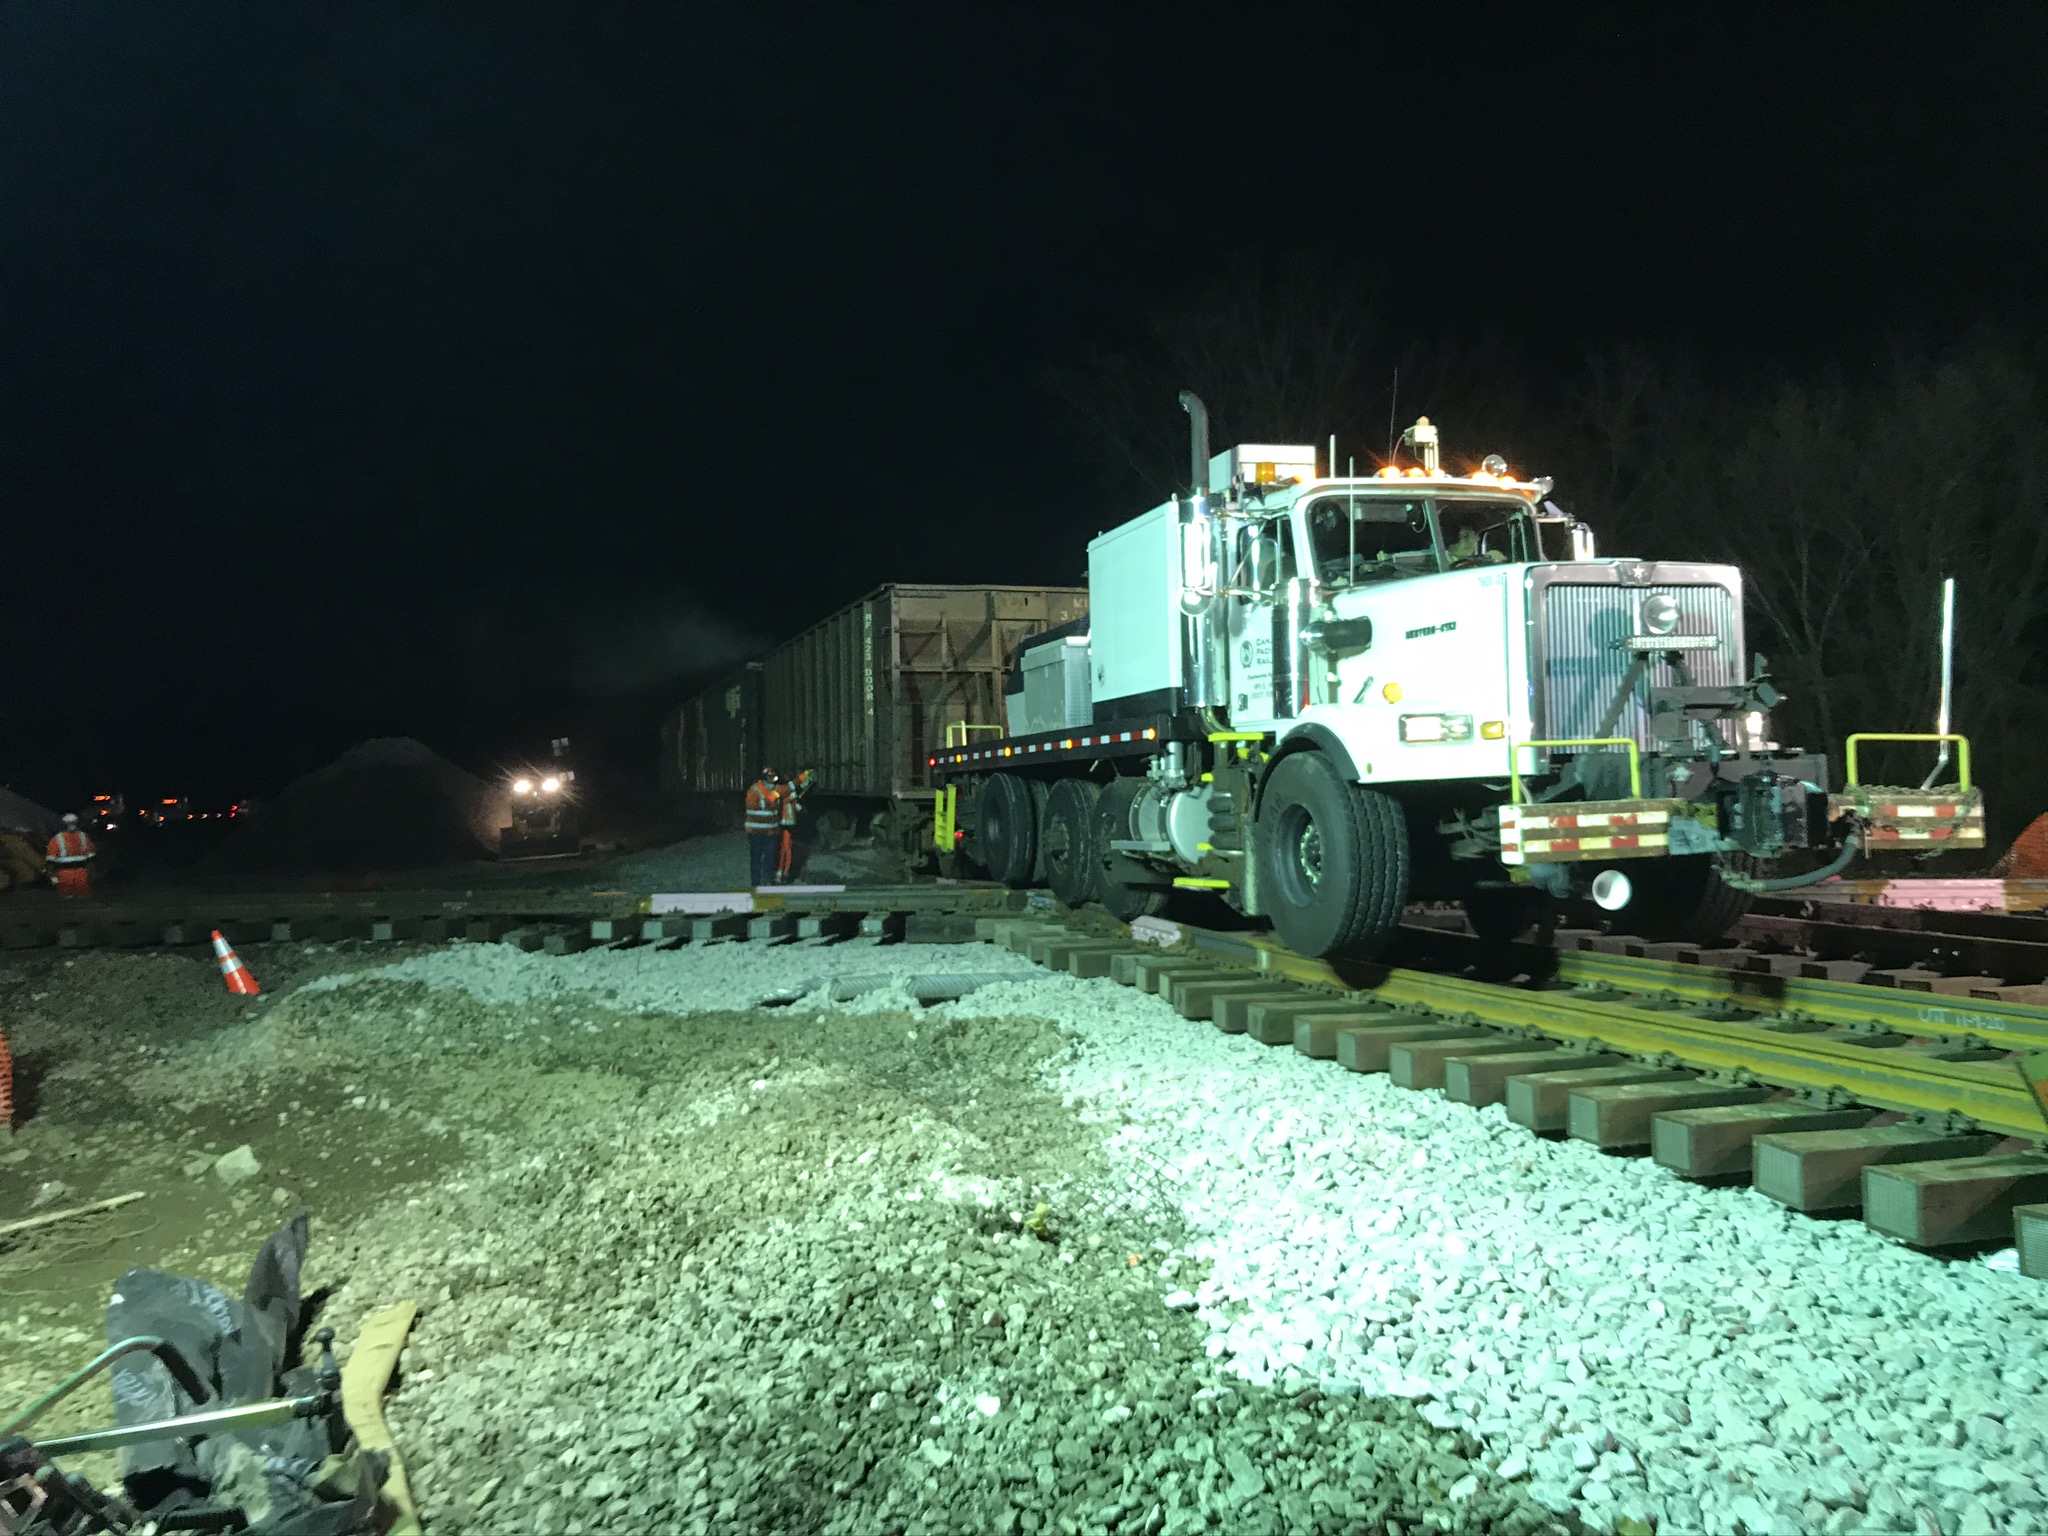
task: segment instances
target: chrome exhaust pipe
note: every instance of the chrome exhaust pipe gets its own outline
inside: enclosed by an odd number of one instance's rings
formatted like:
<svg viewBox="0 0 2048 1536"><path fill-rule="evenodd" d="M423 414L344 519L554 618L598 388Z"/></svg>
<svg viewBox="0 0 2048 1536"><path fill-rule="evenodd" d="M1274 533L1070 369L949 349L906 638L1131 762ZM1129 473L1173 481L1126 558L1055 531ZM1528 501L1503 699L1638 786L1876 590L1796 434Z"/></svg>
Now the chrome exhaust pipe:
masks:
<svg viewBox="0 0 2048 1536"><path fill-rule="evenodd" d="M1201 398L1189 389L1179 393L1179 403L1191 419L1191 471L1190 492L1199 497L1207 488L1207 478L1210 453L1209 412Z"/></svg>

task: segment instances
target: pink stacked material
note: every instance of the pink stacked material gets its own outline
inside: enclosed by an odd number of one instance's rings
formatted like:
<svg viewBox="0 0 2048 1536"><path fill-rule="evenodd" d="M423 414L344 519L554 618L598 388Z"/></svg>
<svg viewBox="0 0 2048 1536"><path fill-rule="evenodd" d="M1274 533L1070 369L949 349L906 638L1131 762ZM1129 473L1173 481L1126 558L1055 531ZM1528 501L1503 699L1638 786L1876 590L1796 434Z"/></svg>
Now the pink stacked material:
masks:
<svg viewBox="0 0 2048 1536"><path fill-rule="evenodd" d="M2006 888L2003 879L1897 879L1887 882L1874 903L1878 906L1943 911L2001 911L2006 909Z"/></svg>

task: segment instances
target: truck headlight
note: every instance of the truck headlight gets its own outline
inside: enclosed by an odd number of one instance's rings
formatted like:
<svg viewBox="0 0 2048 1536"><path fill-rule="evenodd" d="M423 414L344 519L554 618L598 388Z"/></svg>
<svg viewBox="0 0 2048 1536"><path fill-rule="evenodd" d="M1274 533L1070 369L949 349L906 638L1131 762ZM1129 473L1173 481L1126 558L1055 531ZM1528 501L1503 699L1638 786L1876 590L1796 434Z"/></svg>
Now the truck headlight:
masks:
<svg viewBox="0 0 2048 1536"><path fill-rule="evenodd" d="M512 788L514 794L523 795L531 793L533 786L529 780L522 778L514 781Z"/></svg>
<svg viewBox="0 0 2048 1536"><path fill-rule="evenodd" d="M1472 739L1472 716L1459 714L1412 714L1399 717L1399 733L1401 741L1413 743L1464 742Z"/></svg>
<svg viewBox="0 0 2048 1536"><path fill-rule="evenodd" d="M1667 593L1652 593L1644 599L1641 608L1641 617L1644 628L1652 635L1663 636L1670 635L1677 629L1681 616L1677 601Z"/></svg>
<svg viewBox="0 0 2048 1536"><path fill-rule="evenodd" d="M557 793L561 787L561 780L553 776L543 779L540 786L543 793L548 794Z"/></svg>

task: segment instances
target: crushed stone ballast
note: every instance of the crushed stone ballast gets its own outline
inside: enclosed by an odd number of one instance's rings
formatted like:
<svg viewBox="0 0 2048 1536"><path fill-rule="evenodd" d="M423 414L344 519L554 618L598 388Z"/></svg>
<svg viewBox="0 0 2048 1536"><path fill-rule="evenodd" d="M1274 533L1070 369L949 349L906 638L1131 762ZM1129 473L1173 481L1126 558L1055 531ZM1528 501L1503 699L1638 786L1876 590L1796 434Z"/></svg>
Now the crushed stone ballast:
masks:
<svg viewBox="0 0 2048 1536"><path fill-rule="evenodd" d="M1510 1119L1532 1131L1562 1133L1614 1153L1645 1153L1686 1179L1746 1179L1783 1206L1816 1215L1858 1214L1883 1235L1923 1248L2015 1241L2028 1272L2048 1274L2048 1124L2016 1069L1978 1033L1961 1061L1937 1044L1882 1031L1833 1028L1808 1016L1770 1016L1669 997L1624 998L1610 986L1537 991L1383 966L1346 966L1302 959L1263 937L1140 921L1139 934L1028 918L981 920L981 935L1054 969L1109 978L1164 997L1180 1014L1360 1072L1387 1072L1396 1084L1476 1106L1503 1104ZM2007 1049L2038 1044L2037 1019Z"/></svg>
<svg viewBox="0 0 2048 1536"><path fill-rule="evenodd" d="M1307 983L1191 941L1166 950L1082 913L1036 925L1008 916L1010 948L826 942L623 944L556 959L505 944L447 945L352 979L458 989L483 1006L489 1040L583 1019L586 1002L673 1029L669 1015L710 1015L708 1042L749 1039L745 1023L720 1015L808 994L769 1030L780 1045L873 1011L908 1072L932 1075L1030 1021L1058 1028L1065 1047L1040 1068L1147 1210L1178 1208L1186 1240L1158 1269L1150 1307L1199 1321L1218 1370L1252 1388L1365 1403L1409 1399L1424 1422L1484 1443L1475 1479L1439 1487L1432 1513L1471 1529L1468 1500L1506 1484L1599 1530L1984 1533L2048 1529L2048 1447L2035 1396L2048 1376L2048 1291L1991 1263L1949 1263L1882 1237L1877 1223L1812 1221L1755 1188L1718 1188L1574 1135L1535 1137L1506 1112L1515 1054L1568 1051L1563 1043L1485 1027L1463 1010L1390 1005L1338 979ZM396 1019L397 1040L447 1026L411 1023L401 995L377 990L354 1006ZM758 1103L778 1072L746 1065L729 1088L738 1102ZM922 980L977 981L961 1001L918 1007ZM1634 1062L1648 1090L1697 1079L1680 1068ZM1568 1116L1572 1105L1545 1086L1530 1107ZM1108 979L1118 967L1155 973L1144 991ZM1008 1104L975 1125L991 1136L1015 1123ZM1249 1452L1257 1469L1285 1461L1268 1440ZM746 1128L737 1145L778 1145L769 1128ZM1095 1219L1053 1201L1080 1236ZM1411 1091L1440 1066L1445 1092ZM1310 1465L1324 1477L1345 1466L1318 1453ZM1675 1113L1750 1113L1747 1102ZM1127 1250L1105 1235L1120 1272ZM1152 1438L1176 1456L1171 1428Z"/></svg>

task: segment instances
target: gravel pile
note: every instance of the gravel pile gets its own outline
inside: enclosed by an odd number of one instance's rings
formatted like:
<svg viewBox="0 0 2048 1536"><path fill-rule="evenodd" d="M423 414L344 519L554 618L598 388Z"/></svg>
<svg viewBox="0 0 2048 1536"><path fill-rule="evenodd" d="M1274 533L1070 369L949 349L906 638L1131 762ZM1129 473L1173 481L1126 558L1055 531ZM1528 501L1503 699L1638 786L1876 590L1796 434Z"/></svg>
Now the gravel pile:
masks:
<svg viewBox="0 0 2048 1536"><path fill-rule="evenodd" d="M460 990L488 1004L513 1005L594 997L617 1009L679 1016L748 1009L763 1003L787 1007L845 977L895 984L892 997L909 996L901 985L927 976L962 973L1035 979L1045 973L1021 956L987 945L877 944L871 943L758 945L734 942L673 951L650 946L621 950L594 949L562 958L522 951L507 945L452 945L364 971L328 974L307 984L307 991L330 990L363 981L423 983L430 988Z"/></svg>
<svg viewBox="0 0 2048 1536"><path fill-rule="evenodd" d="M1475 1463L1478 1443L1394 1398L1232 1381L1206 1353L1207 1328L1175 1294L1202 1280L1170 1171L1107 1149L1109 1129L1064 1104L1054 1081L1069 1048L1057 1027L1024 1013L897 1005L923 976L1028 977L1016 957L985 948L852 944L612 953L552 962L481 944L323 978L124 1061L125 1137L150 1118L209 1118L209 1106L290 1100L291 1122L225 1159L262 1172L231 1186L214 1159L193 1158L186 1177L260 1207L276 1161L379 1149L360 1177L389 1199L363 1219L316 1220L307 1284L335 1286L324 1317L348 1336L372 1308L408 1295L424 1304L391 1416L432 1529L443 1532L1180 1532L1575 1531ZM205 1234L180 1269L230 1279L247 1258L234 1236ZM811 989L788 1008L720 1009L778 985ZM407 1173L399 1156L417 1142L446 1147L432 1171ZM296 1111L300 1100L323 1108L309 1137ZM823 1003L842 983L860 991L844 1008Z"/></svg>
<svg viewBox="0 0 2048 1536"><path fill-rule="evenodd" d="M1475 1111L1187 1023L1156 997L1036 971L1033 979L992 984L926 1018L972 1013L1053 1020L1075 1044L1058 1077L1069 1104L1108 1128L1108 1151L1135 1191L1168 1188L1189 1234L1173 1257L1204 1273L1167 1298L1205 1323L1207 1355L1252 1388L1408 1399L1425 1421L1484 1445L1484 1466L1552 1510L1577 1509L1600 1528L1631 1519L1682 1532L1943 1532L1945 1536L2048 1530L2048 1295L2026 1278L1901 1249L1856 1223L1798 1218L1750 1191L1691 1187L1648 1162L1530 1137L1495 1108ZM618 964L631 996L647 984L626 955L596 956L564 979L585 987ZM755 953L764 969L806 967L794 951ZM1000 970L1001 953L983 950L956 969ZM494 967L465 985L504 987ZM731 985L714 950L712 987Z"/></svg>
<svg viewBox="0 0 2048 1536"><path fill-rule="evenodd" d="M1895 1249L1859 1225L1799 1221L1748 1192L1691 1188L1643 1162L1530 1138L1494 1110L1476 1112L1188 1023L1152 996L1048 974L989 946L876 946L858 943L536 955L471 944L323 977L136 1060L122 1078L137 1105L169 1100L196 1079L224 1103L318 1091L324 1149L379 1148L385 1178L431 1153L372 1218L316 1225L309 1284L337 1283L329 1317L348 1334L364 1312L402 1295L426 1306L392 1416L435 1531L1510 1531L1659 1528L1664 1532L2026 1532L2046 1529L2048 1305L2035 1281ZM910 999L938 974L975 982L963 1000L922 1009ZM284 1146L258 1142L262 1188Z"/></svg>
<svg viewBox="0 0 2048 1536"><path fill-rule="evenodd" d="M357 745L323 768L295 780L237 829L229 841L200 864L201 876L349 873L424 868L496 856L499 832L509 819L506 791L463 770L414 739L378 738Z"/></svg>
<svg viewBox="0 0 2048 1536"><path fill-rule="evenodd" d="M57 813L47 809L4 786L0 786L0 828L9 828L27 833L39 842L47 839L59 829L62 821Z"/></svg>

